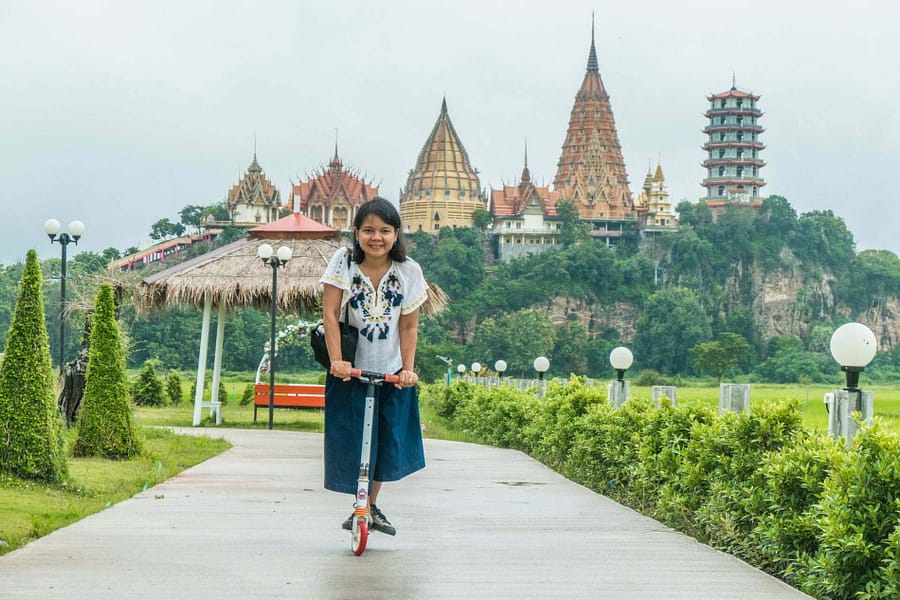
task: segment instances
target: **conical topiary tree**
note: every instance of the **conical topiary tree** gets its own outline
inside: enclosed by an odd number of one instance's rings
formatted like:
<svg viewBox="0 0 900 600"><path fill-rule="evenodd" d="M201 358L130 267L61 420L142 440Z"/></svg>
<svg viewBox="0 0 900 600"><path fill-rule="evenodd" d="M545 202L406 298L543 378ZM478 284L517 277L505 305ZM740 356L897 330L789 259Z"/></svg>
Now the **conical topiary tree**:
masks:
<svg viewBox="0 0 900 600"><path fill-rule="evenodd" d="M165 404L165 399L163 383L157 375L153 360L146 360L131 389L131 397L134 403L141 406L161 406Z"/></svg>
<svg viewBox="0 0 900 600"><path fill-rule="evenodd" d="M32 249L26 254L26 262L0 368L0 468L1 472L25 478L57 482L67 475L67 467L63 434L64 425L56 402L48 335L46 330L40 269L36 251Z"/></svg>
<svg viewBox="0 0 900 600"><path fill-rule="evenodd" d="M113 287L107 283L100 286L94 310L84 394L80 414L77 421L78 435L74 448L75 456L101 456L109 458L127 458L140 453L129 397L129 392L125 366L125 355L115 314Z"/></svg>

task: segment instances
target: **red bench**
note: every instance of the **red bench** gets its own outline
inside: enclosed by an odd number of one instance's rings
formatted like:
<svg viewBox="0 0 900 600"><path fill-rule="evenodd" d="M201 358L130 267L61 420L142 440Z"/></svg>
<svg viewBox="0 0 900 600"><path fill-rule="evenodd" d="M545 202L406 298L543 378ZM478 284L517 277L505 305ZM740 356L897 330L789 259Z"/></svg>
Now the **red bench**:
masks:
<svg viewBox="0 0 900 600"><path fill-rule="evenodd" d="M325 408L325 386L320 384L275 384L274 389L274 398L273 407L278 408L289 408L293 409L306 408ZM269 408L270 389L268 384L257 383L254 387L253 403L254 407L254 422L256 422L258 408Z"/></svg>

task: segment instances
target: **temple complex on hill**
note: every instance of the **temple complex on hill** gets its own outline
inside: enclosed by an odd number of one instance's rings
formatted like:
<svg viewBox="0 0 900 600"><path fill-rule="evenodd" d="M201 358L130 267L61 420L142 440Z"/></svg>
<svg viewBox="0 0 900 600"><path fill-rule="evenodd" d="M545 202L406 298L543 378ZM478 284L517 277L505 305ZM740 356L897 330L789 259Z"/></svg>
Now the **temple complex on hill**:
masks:
<svg viewBox="0 0 900 600"><path fill-rule="evenodd" d="M759 96L736 88L733 81L732 87L724 92L708 96L709 107L705 115L709 120L707 126L703 131L709 136L702 149L708 154L702 165L706 172L706 176L701 185L706 188L706 196L700 199L712 209L714 218L723 211L727 204L744 204L755 209L761 205L760 190L766 183L759 172L765 164L758 155L765 147L758 138L764 130L758 123L763 114L758 107Z"/></svg>
<svg viewBox="0 0 900 600"><path fill-rule="evenodd" d="M253 159L242 179L230 189L226 196L225 205L232 225L242 227L253 226L273 221L279 218L282 205L280 193L265 176L254 151Z"/></svg>
<svg viewBox="0 0 900 600"><path fill-rule="evenodd" d="M378 195L378 188L367 181L355 171L345 168L338 154L337 144L335 144L335 152L327 168L323 168L308 179L292 185L292 191L289 207L292 211L298 211L321 223L342 231L350 231L360 205Z"/></svg>
<svg viewBox="0 0 900 600"><path fill-rule="evenodd" d="M487 209L487 196L481 188L477 170L472 167L469 157L451 121L444 97L437 121L419 153L415 166L409 173L405 187L400 191L399 204L400 216L408 232L422 231L435 234L443 227L470 227L474 225L474 211Z"/></svg>

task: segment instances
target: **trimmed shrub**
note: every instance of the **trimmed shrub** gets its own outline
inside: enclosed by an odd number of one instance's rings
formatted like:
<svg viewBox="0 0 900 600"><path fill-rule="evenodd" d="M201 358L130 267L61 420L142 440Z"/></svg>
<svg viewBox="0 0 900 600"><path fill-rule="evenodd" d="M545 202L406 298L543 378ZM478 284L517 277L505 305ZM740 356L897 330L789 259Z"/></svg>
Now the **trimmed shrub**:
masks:
<svg viewBox="0 0 900 600"><path fill-rule="evenodd" d="M68 473L62 432L64 425L56 401L48 338L45 322L40 266L34 249L28 251L25 265L0 367L0 473L6 473L25 478L53 482L63 480Z"/></svg>
<svg viewBox="0 0 900 600"><path fill-rule="evenodd" d="M180 405L184 400L182 388L182 380L180 374L176 371L170 371L166 377L165 382L165 393L169 401L169 403L175 406Z"/></svg>
<svg viewBox="0 0 900 600"><path fill-rule="evenodd" d="M248 383L244 388L239 402L240 406L246 406L252 403L255 392L255 388L253 383Z"/></svg>
<svg viewBox="0 0 900 600"><path fill-rule="evenodd" d="M856 598L866 594L868 598L897 598L885 593L889 588L897 589L898 555L891 550L897 548L900 522L900 438L876 426L864 428L856 435L846 460L840 462L824 484L823 494L814 509L815 526L818 530L818 552L797 569L797 578L803 590L813 595L831 598Z"/></svg>
<svg viewBox="0 0 900 600"><path fill-rule="evenodd" d="M73 449L76 456L99 456L118 459L131 457L140 453L129 397L127 378L125 368L125 355L115 314L113 287L109 284L102 284L98 292L93 319L85 387L81 411L77 422L78 436Z"/></svg>
<svg viewBox="0 0 900 600"><path fill-rule="evenodd" d="M134 403L141 406L161 406L165 404L164 385L158 376L157 376L153 360L146 360L131 389L131 398Z"/></svg>

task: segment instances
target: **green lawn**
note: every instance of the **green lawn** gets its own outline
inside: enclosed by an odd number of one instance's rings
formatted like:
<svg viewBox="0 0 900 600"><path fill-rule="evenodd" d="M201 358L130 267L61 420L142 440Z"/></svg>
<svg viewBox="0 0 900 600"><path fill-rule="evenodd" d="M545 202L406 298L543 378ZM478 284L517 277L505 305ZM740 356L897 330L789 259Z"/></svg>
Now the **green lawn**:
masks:
<svg viewBox="0 0 900 600"><path fill-rule="evenodd" d="M799 385L751 384L751 407L754 402L793 399L799 401L805 425L808 429L827 431L828 424L826 411L823 401L824 394L834 390L834 386L820 385ZM876 418L880 418L888 429L900 434L900 385L870 385L863 388L873 392ZM677 401L679 405L699 404L714 409L718 408L719 386L702 387L680 386L677 389ZM633 386L630 391L633 397L651 398L651 388Z"/></svg>

